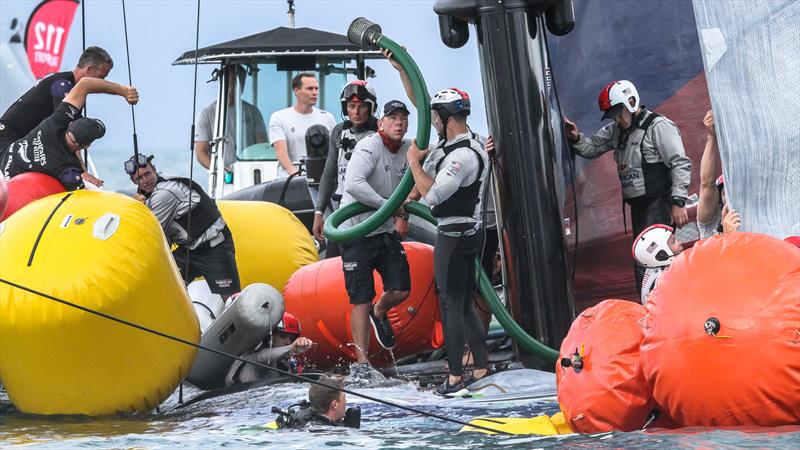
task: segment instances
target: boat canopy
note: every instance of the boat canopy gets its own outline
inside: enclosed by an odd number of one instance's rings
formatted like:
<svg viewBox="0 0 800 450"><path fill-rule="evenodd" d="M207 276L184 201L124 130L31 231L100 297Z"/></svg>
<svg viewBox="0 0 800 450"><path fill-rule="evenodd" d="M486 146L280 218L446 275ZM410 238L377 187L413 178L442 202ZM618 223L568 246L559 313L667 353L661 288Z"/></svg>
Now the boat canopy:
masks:
<svg viewBox="0 0 800 450"><path fill-rule="evenodd" d="M274 29L199 49L197 55L199 64L219 63L232 60L256 58L260 61L265 60L273 60L280 63L281 59L293 57L319 57L324 56L330 59L372 59L383 58L379 51L373 50L363 50L358 46L348 41L346 36L325 31L308 28L297 28L279 27ZM174 61L174 65L194 64L194 49L184 53Z"/></svg>

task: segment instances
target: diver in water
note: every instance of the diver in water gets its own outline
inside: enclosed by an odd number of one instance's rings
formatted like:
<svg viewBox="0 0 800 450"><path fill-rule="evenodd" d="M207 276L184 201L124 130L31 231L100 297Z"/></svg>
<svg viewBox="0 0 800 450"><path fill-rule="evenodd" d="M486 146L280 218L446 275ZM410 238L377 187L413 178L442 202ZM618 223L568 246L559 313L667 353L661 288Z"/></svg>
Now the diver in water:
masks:
<svg viewBox="0 0 800 450"><path fill-rule="evenodd" d="M636 262L646 269L641 287L641 303L645 306L651 292L656 288L658 279L669 267L675 257L683 251L683 243L677 240L672 227L661 224L655 224L647 228L637 237L632 247L633 256Z"/></svg>
<svg viewBox="0 0 800 450"><path fill-rule="evenodd" d="M243 359L256 362L278 368L287 372L302 373L302 364L297 361L296 356L309 350L315 343L309 339L301 336L300 322L293 314L286 312L281 320L272 332L266 335L264 339L254 350L242 355ZM237 360L232 365L226 377L226 385L250 382L279 375L276 372Z"/></svg>
<svg viewBox="0 0 800 450"><path fill-rule="evenodd" d="M309 400L293 405L284 411L278 408L273 408L273 412L277 413L278 417L273 421L264 426L271 429L302 428L308 425L317 425L356 428L360 428L361 411L359 407L347 407L346 393L340 390L344 388L343 379L323 376L317 380L327 386L312 384L309 389Z"/></svg>
<svg viewBox="0 0 800 450"><path fill-rule="evenodd" d="M320 180L319 190L313 226L314 237L322 243L323 239L324 215L329 205L335 211L338 207L342 198L346 170L356 144L363 138L373 134L378 131L378 123L375 117L377 109L377 97L375 89L368 83L362 80L354 80L343 88L341 96L342 114L347 120L336 125L331 133L329 148L324 170ZM335 242L327 241L325 258L335 257L340 255L339 247Z"/></svg>

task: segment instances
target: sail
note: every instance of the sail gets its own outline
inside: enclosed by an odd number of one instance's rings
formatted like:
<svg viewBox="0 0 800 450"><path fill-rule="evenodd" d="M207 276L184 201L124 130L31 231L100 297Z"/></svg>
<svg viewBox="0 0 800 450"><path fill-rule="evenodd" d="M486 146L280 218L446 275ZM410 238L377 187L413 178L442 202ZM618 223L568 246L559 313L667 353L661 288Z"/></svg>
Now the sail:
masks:
<svg viewBox="0 0 800 450"><path fill-rule="evenodd" d="M79 3L77 0L44 0L34 10L29 19L25 35L25 46L31 70L36 78L40 79L51 73L59 71L70 28Z"/></svg>
<svg viewBox="0 0 800 450"><path fill-rule="evenodd" d="M800 113L800 13L800 3L790 0L774 1L722 2L694 0L694 8L710 96L715 113L716 127L729 202L742 216L742 230L769 234L779 238L800 234L800 210L798 200L800 184L797 174L800 170L800 126L796 123Z"/></svg>

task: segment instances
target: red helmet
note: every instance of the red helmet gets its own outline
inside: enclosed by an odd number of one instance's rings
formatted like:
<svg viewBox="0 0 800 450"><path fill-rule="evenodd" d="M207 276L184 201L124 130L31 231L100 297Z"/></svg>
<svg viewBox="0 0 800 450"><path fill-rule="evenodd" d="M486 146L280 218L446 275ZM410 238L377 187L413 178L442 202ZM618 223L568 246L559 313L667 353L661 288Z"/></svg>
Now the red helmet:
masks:
<svg viewBox="0 0 800 450"><path fill-rule="evenodd" d="M347 102L367 102L370 106L370 114L374 115L377 109L377 95L375 89L367 82L363 80L354 80L344 86L341 96L341 104L343 116L348 117L347 110Z"/></svg>
<svg viewBox="0 0 800 450"><path fill-rule="evenodd" d="M640 105L640 101L638 93L635 86L629 81L623 79L618 81L613 81L607 85L602 89L598 99L599 108L605 113L601 120L614 119L620 114L624 106L628 111L632 113L636 112ZM629 101L633 97L634 103L632 106Z"/></svg>
<svg viewBox="0 0 800 450"><path fill-rule="evenodd" d="M716 187L720 188L721 187L724 185L724 175L720 175L716 180L715 185L716 183Z"/></svg>
<svg viewBox="0 0 800 450"><path fill-rule="evenodd" d="M299 321L292 313L285 312L283 316L281 321L276 325L276 331L299 336L301 334Z"/></svg>

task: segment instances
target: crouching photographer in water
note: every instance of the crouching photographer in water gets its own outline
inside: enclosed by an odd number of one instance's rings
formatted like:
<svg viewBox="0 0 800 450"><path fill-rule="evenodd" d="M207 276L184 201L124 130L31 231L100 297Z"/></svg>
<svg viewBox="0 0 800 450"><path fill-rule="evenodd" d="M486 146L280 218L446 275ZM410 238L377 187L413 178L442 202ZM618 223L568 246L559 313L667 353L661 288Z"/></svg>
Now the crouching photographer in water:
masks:
<svg viewBox="0 0 800 450"><path fill-rule="evenodd" d="M319 425L354 428L360 428L361 411L359 406L348 408L346 394L341 389L345 388L343 379L338 377L321 376L318 381L326 385L312 384L309 389L309 398L284 410L273 406L272 412L277 413L278 417L273 421L265 425L269 429L303 428L310 424Z"/></svg>

